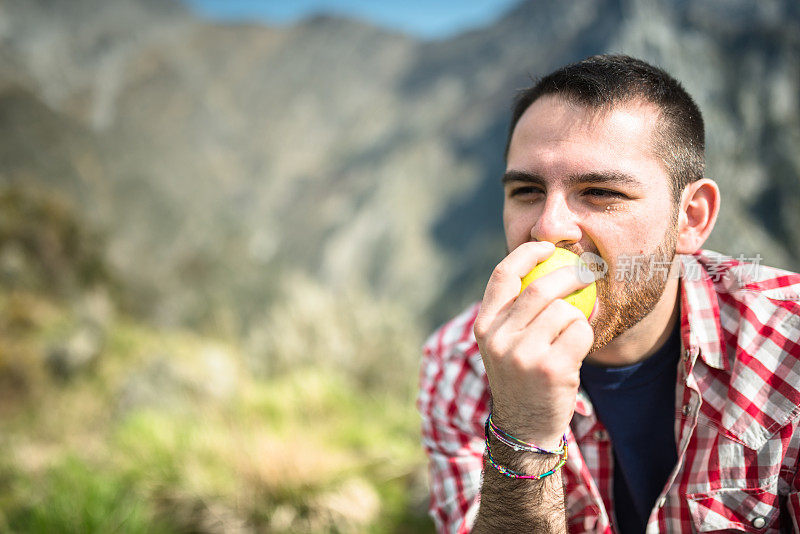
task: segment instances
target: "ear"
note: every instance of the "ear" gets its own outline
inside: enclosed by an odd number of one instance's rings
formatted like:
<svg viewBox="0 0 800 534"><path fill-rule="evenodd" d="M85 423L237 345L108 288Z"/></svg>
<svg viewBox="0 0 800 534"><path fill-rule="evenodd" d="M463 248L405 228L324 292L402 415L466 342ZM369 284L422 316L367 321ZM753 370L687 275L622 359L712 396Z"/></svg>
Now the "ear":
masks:
<svg viewBox="0 0 800 534"><path fill-rule="evenodd" d="M678 238L675 251L680 254L692 254L700 248L709 236L715 224L720 205L720 193L717 184L712 180L703 178L686 186L682 194L679 208L678 221Z"/></svg>

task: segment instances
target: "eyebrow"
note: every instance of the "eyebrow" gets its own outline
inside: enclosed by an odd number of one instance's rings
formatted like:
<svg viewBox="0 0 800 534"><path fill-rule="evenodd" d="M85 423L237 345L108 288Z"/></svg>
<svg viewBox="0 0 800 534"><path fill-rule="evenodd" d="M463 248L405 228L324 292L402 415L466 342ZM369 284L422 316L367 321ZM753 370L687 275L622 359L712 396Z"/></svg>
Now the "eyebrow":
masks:
<svg viewBox="0 0 800 534"><path fill-rule="evenodd" d="M538 174L522 171L511 170L506 172L505 173L502 178L502 184L505 185L512 182L521 182L534 183L538 185L545 185L544 179Z"/></svg>
<svg viewBox="0 0 800 534"><path fill-rule="evenodd" d="M613 171L606 172L595 172L575 174L569 176L567 182L568 187L580 184L595 184L616 185L634 187L641 187L643 184L631 175L625 173ZM535 173L524 171L512 170L506 172L502 178L502 184L505 185L512 182L522 182L545 186L546 182L542 176Z"/></svg>

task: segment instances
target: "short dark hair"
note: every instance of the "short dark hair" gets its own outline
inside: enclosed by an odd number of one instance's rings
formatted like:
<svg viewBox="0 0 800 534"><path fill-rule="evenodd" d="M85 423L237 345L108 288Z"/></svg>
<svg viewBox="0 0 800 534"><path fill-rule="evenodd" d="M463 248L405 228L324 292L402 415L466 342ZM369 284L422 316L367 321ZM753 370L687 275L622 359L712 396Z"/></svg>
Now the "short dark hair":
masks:
<svg viewBox="0 0 800 534"><path fill-rule="evenodd" d="M654 104L659 108L661 128L657 129L654 140L654 151L662 160L670 177L673 196L678 201L682 190L689 184L703 177L705 162L705 135L703 118L698 106L680 83L666 72L643 61L626 55L595 55L576 63L565 66L540 79L532 86L519 92L515 98L505 151L506 160L514 130L520 118L533 102L543 95L556 95L576 104L597 109L608 108L618 104L640 101Z"/></svg>

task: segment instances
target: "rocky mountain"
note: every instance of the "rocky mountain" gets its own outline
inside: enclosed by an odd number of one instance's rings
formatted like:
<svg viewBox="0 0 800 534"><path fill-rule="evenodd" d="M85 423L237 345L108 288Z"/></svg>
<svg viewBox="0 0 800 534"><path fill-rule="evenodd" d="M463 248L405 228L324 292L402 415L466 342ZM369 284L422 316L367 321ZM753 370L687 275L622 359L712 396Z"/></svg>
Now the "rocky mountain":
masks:
<svg viewBox="0 0 800 534"><path fill-rule="evenodd" d="M165 324L207 324L229 315L243 332L261 320L265 305L298 271L339 295L358 290L416 311L428 327L480 295L489 271L503 254L499 184L509 105L515 90L558 65L600 52L625 52L659 64L682 80L697 100L707 119L708 173L723 187L724 207L709 246L732 254L761 255L767 264L800 269L800 63L800 6L792 0L677 0L524 1L492 26L440 41L421 41L342 18L319 16L290 27L221 24L199 19L177 2L164 0L0 0L0 184L37 184L71 199L108 237L108 262L135 291L138 310Z"/></svg>

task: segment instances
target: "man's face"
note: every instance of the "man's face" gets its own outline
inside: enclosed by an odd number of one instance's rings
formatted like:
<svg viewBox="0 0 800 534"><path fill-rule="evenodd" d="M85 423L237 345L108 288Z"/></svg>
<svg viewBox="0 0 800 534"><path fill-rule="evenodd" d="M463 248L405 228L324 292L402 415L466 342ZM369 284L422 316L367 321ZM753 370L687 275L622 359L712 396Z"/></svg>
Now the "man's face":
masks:
<svg viewBox="0 0 800 534"><path fill-rule="evenodd" d="M658 111L653 105L633 103L599 111L572 104L556 96L546 95L534 102L521 117L514 131L509 148L506 173L503 178L505 195L503 215L508 250L528 241L548 241L579 254L590 252L600 256L609 267L606 276L598 281L598 306L592 320L595 336L594 350L599 349L647 315L663 293L677 240L677 207L673 201L666 171L652 149L652 131L658 124Z"/></svg>

